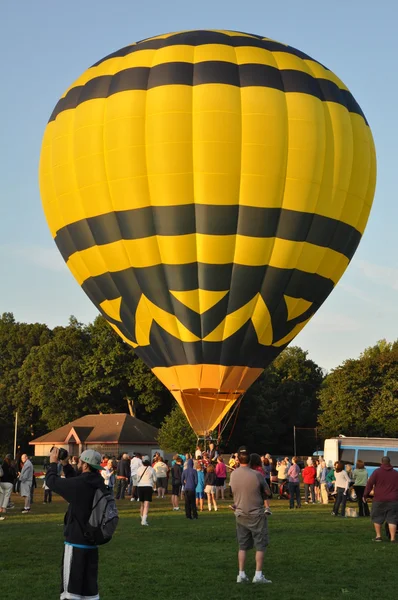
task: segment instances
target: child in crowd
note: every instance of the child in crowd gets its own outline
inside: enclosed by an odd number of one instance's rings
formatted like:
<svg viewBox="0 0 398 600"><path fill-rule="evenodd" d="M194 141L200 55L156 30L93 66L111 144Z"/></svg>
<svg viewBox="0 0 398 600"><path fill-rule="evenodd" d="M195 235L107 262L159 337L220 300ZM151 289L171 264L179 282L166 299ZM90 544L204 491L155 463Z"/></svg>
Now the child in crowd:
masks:
<svg viewBox="0 0 398 600"><path fill-rule="evenodd" d="M202 512L203 511L204 497L205 480L205 476L201 462L197 459L196 469L198 477L198 482L196 488L196 505L198 509Z"/></svg>

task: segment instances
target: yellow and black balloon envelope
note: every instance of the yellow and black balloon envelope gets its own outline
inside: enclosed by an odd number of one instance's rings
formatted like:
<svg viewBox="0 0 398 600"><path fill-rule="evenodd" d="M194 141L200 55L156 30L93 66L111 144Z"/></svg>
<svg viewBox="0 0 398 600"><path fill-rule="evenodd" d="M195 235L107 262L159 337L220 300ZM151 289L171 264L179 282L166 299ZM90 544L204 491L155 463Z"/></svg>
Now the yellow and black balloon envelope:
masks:
<svg viewBox="0 0 398 600"><path fill-rule="evenodd" d="M356 249L365 228L374 195L376 166L373 137L363 112L345 85L325 66L293 47L260 36L228 31L189 31L163 35L132 44L103 58L83 73L57 103L45 130L40 163L40 184L44 209L52 235L74 277L108 322L147 364L177 399L196 433L203 434L214 428L246 389L309 321L340 279Z"/></svg>

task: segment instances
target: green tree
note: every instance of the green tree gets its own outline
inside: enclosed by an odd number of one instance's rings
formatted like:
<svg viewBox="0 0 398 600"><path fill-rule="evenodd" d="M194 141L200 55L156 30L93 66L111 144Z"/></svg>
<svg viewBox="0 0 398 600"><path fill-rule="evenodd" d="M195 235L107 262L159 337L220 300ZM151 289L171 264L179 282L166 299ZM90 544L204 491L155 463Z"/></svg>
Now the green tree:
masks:
<svg viewBox="0 0 398 600"><path fill-rule="evenodd" d="M318 421L324 437L332 437L340 434L358 436L371 436L398 435L398 395L397 391L398 371L398 346L397 342L390 344L383 340L372 347L366 349L358 359L351 359L346 361L327 376L319 394L320 404L320 412Z"/></svg>
<svg viewBox="0 0 398 600"><path fill-rule="evenodd" d="M17 388L19 383L19 372L26 358L34 347L43 345L51 338L51 333L47 326L39 323L30 324L16 322L12 313L4 313L0 318L0 449L3 453L12 451L13 445L15 412L19 407ZM23 410L19 410L18 421L18 444L27 449L27 441L32 438L33 424L40 422L40 416L29 404L29 397L27 396L22 404Z"/></svg>
<svg viewBox="0 0 398 600"><path fill-rule="evenodd" d="M127 344L116 334L103 317L99 316L87 328L90 342L88 351L85 355L81 367L83 376L79 393L81 397L91 398L91 402L96 406L97 411L108 412L126 412L130 409L137 418L142 419L156 426L160 424L165 415L170 411L173 399L170 394L148 368L134 352L131 346Z"/></svg>
<svg viewBox="0 0 398 600"><path fill-rule="evenodd" d="M166 452L177 452L181 453L192 452L193 454L197 442L197 438L180 407L177 404L172 410L170 414L166 416L159 430L158 439L159 446Z"/></svg>
<svg viewBox="0 0 398 600"><path fill-rule="evenodd" d="M248 391L242 400L236 424L232 432L234 420L232 419L224 434L223 439L228 442L227 447L231 451L243 444L249 444L251 450L261 453L267 452L274 453L293 453L293 427L315 428L318 405L317 395L323 380L323 373L321 368L308 358L308 353L297 347L290 347L285 350L264 372ZM303 454L314 451L315 438L313 434L306 445L304 441L301 450Z"/></svg>
<svg viewBox="0 0 398 600"><path fill-rule="evenodd" d="M79 393L82 379L82 366L85 356L89 350L89 337L84 326L71 317L70 324L66 327L57 327L53 330L51 338L46 344L31 349L20 370L16 396L19 412L29 411L29 407L36 407L40 410L41 420L48 429L55 429L80 416L95 411L91 397L84 397ZM39 435L42 431L35 431L35 436Z"/></svg>

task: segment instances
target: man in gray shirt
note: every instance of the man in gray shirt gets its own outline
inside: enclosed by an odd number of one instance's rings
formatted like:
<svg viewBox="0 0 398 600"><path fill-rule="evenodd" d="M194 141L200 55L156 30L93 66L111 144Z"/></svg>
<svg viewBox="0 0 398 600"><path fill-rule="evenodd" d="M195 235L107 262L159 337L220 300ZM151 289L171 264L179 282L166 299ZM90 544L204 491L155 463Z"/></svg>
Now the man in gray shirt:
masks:
<svg viewBox="0 0 398 600"><path fill-rule="evenodd" d="M257 471L250 469L250 456L248 450L244 447L240 447L238 455L240 467L231 474L230 483L234 500L233 508L235 513L237 537L239 546L238 558L239 572L236 583L248 583L249 579L245 573L246 551L256 547L256 572L252 583L271 583L271 581L265 578L262 572L265 551L268 544L268 538L267 517L264 513L264 499L270 492L263 476Z"/></svg>

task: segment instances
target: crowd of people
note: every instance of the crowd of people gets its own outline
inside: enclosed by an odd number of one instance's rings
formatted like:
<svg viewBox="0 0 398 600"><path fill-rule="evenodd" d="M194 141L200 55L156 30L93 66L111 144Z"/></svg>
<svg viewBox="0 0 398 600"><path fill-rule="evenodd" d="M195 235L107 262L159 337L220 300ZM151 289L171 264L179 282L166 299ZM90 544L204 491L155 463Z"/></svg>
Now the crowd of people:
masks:
<svg viewBox="0 0 398 600"><path fill-rule="evenodd" d="M112 490L117 500L128 498L133 502L141 502L141 525L148 525L148 511L154 492L159 500L170 497L172 511L180 511L180 500L185 500L185 510L187 518L196 519L202 510L218 511L218 500L224 500L227 493L233 497L228 485L230 474L240 466L238 453L233 453L227 460L219 453L214 443L210 443L207 451L197 446L194 454L175 454L171 460L164 459L157 451L152 458L137 452L132 455L125 453L117 457L103 455L101 465L101 474L107 488ZM357 502L359 518L370 516L368 504L364 500L365 490L368 480L368 473L363 462L358 460L355 466L337 461L333 466L328 466L323 457L308 457L305 462L296 457L273 458L270 454L251 454L250 467L261 474L271 493L265 500L265 513L271 515L270 499L274 497L289 500L289 509L302 508L301 483L303 488L304 504L333 503L332 515L345 517L347 500ZM16 491L24 498L23 515L30 512L37 483L32 462L24 453L17 461L9 454L2 460L2 475L0 479L0 520L4 520L8 509L13 508L11 493ZM43 503L52 503L52 492L43 482ZM78 457L68 457L69 464L77 471ZM43 467L44 473L49 467L46 458ZM58 465L60 476L62 472L62 466Z"/></svg>

